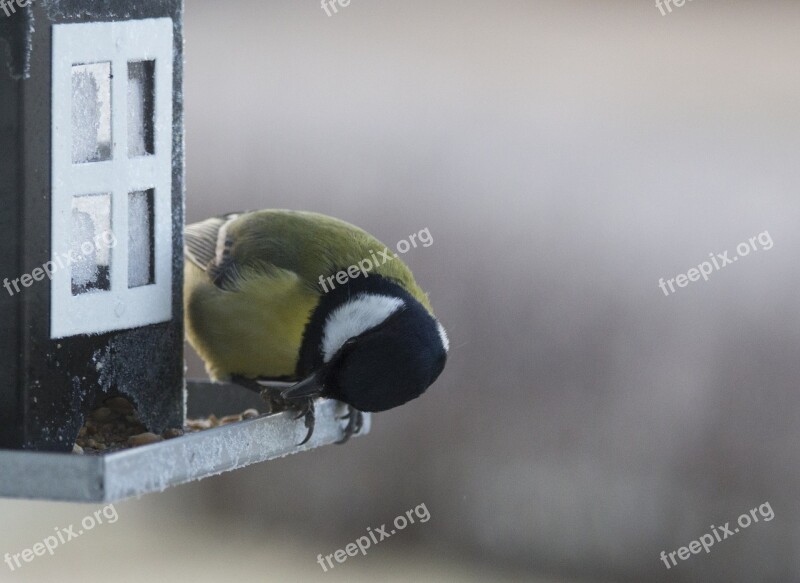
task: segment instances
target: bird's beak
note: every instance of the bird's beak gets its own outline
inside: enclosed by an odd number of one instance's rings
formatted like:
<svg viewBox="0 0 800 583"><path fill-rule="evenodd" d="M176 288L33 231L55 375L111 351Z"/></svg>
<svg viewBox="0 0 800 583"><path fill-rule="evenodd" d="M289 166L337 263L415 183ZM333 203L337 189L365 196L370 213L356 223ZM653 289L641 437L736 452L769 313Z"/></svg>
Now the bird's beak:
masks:
<svg viewBox="0 0 800 583"><path fill-rule="evenodd" d="M323 385L317 373L313 373L305 379L282 391L281 396L287 400L293 400L303 398L320 396L324 390Z"/></svg>

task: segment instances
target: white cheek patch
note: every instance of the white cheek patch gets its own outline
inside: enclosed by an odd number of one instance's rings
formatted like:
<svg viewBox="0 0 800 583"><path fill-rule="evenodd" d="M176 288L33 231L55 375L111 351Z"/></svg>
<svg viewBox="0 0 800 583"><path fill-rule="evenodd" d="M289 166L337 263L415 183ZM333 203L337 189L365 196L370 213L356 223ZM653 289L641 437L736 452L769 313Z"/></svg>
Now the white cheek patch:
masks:
<svg viewBox="0 0 800 583"><path fill-rule="evenodd" d="M228 226L235 220L239 218L240 214L232 214L227 217L227 221L219 228L217 239L215 257L215 264L219 266L223 263L225 256Z"/></svg>
<svg viewBox="0 0 800 583"><path fill-rule="evenodd" d="M449 339L447 333L442 324L437 321L437 327L440 338L445 351L445 352L449 352Z"/></svg>
<svg viewBox="0 0 800 583"><path fill-rule="evenodd" d="M326 321L322 342L323 359L325 363L329 362L346 341L363 333L377 326L405 305L404 301L394 297L371 294L361 294L331 312Z"/></svg>

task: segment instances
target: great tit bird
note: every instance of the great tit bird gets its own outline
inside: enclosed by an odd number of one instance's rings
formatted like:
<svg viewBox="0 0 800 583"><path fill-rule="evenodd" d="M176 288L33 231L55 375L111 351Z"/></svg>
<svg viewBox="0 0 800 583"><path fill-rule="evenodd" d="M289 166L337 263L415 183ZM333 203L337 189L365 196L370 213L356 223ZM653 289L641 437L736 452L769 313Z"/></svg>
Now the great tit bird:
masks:
<svg viewBox="0 0 800 583"><path fill-rule="evenodd" d="M435 317L427 296L419 287L408 267L373 236L349 223L317 213L283 210L265 210L214 217L186 227L184 298L187 339L204 361L211 380L230 381L260 392L276 407L298 409L306 418L307 442L313 431L313 398L334 398L350 406L344 441L361 428L362 412L377 412L395 408L421 395L436 380L445 366L449 345L446 331ZM295 383L284 389L264 388L265 380Z"/></svg>

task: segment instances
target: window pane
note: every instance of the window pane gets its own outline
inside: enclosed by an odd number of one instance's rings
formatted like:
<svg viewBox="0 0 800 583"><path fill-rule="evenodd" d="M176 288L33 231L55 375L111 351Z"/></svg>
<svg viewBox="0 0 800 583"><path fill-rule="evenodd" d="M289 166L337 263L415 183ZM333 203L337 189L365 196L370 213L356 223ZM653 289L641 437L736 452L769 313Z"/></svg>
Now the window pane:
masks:
<svg viewBox="0 0 800 583"><path fill-rule="evenodd" d="M110 249L115 242L111 227L111 198L109 194L74 196L72 200L72 230L71 253L72 294L77 295L92 291L108 291L110 287Z"/></svg>
<svg viewBox="0 0 800 583"><path fill-rule="evenodd" d="M154 189L149 190L129 193L128 210L128 230L129 234L128 253L128 287L133 288L148 285L155 283L154 272L154 223L153 201Z"/></svg>
<svg viewBox="0 0 800 583"><path fill-rule="evenodd" d="M155 61L150 61L128 62L128 153L130 157L141 156L154 153L154 81Z"/></svg>
<svg viewBox="0 0 800 583"><path fill-rule="evenodd" d="M111 153L111 62L74 65L72 69L72 163L83 163L110 160Z"/></svg>

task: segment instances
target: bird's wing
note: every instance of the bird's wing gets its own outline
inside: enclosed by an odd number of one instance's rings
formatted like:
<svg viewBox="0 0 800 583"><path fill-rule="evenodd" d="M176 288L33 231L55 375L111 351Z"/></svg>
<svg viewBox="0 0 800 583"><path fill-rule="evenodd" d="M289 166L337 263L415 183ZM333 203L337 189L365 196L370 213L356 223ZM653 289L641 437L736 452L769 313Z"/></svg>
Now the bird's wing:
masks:
<svg viewBox="0 0 800 583"><path fill-rule="evenodd" d="M321 276L329 276L374 256L385 246L374 237L356 226L334 218L311 212L270 209L248 213L229 224L226 230L232 242L231 255L241 269L260 269L265 265L287 270L297 274L309 289L321 293L318 281ZM410 288L416 287L410 271L405 264L394 256L395 260L377 265L372 272L398 281Z"/></svg>
<svg viewBox="0 0 800 583"><path fill-rule="evenodd" d="M202 270L207 272L212 282L219 287L224 288L235 280L237 273L237 266L231 255L232 242L227 233L227 226L239 217L241 213L233 213L223 216L210 218L187 226L185 230L184 245L184 252L186 257Z"/></svg>
<svg viewBox="0 0 800 583"><path fill-rule="evenodd" d="M323 276L328 277L368 259L375 260L376 254L386 247L371 235L356 226L334 218L311 212L271 209L214 218L186 227L186 256L207 272L212 282L221 289L230 290L249 274L270 274L275 268L295 274L309 292L321 294L319 281ZM398 256L390 253L391 260L381 259L370 273L378 274L400 283L430 311L430 305L426 295L416 283L410 270Z"/></svg>

